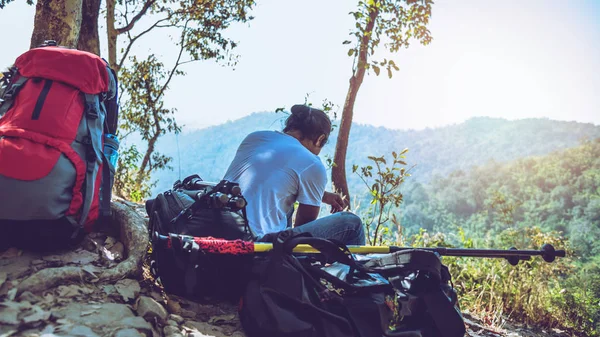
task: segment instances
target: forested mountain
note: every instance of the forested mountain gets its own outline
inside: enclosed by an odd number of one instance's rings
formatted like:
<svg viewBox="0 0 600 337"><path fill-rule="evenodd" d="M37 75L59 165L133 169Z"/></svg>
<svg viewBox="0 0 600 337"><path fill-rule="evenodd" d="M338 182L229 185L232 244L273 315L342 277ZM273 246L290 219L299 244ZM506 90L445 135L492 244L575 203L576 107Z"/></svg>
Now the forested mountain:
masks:
<svg viewBox="0 0 600 337"><path fill-rule="evenodd" d="M600 137L600 126L582 123L557 121L545 119L527 119L512 121L495 118L480 117L470 119L463 123L439 128L419 130L397 130L358 124L354 124L351 131L348 150L347 167L351 168L352 164L365 165L369 163L368 155L389 157L392 151L400 151L405 148L409 149L406 160L409 167L415 165L405 186L415 182L426 183L437 175L443 177L456 170L466 170L477 165L482 165L490 161L503 162L533 155L543 155L555 150L578 146L581 140ZM272 129L281 130L286 117L284 113L263 112L252 114L243 118L216 126L184 133L177 137L170 135L161 138L158 144L158 151L173 157L172 170L165 170L154 173L151 179L158 182L153 189L154 194L169 188L174 180L178 178L180 168L182 177L195 173L200 175L203 179L211 181L219 180L226 170L235 153L237 146L248 133L262 129ZM352 194L360 195L365 193L365 187L356 175L348 172L349 187ZM337 133L336 129L321 154L324 162L327 157L333 155Z"/></svg>
<svg viewBox="0 0 600 337"><path fill-rule="evenodd" d="M600 137L574 148L553 152L547 155L523 158L507 163L490 163L467 171L457 170L444 177L435 178L427 185L415 184L406 193L410 196L402 206L402 225L414 232L421 228L434 232L457 233L457 227L462 227L472 237L491 237L506 229L519 229L537 226L546 232L551 230L562 231L570 240L577 252L583 257L600 256Z"/></svg>

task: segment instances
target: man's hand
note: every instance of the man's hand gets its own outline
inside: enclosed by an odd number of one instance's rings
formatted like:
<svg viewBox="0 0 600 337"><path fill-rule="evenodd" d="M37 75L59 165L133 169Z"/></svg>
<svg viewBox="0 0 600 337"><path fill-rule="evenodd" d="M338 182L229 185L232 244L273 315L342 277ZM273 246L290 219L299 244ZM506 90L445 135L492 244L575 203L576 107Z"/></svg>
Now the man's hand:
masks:
<svg viewBox="0 0 600 337"><path fill-rule="evenodd" d="M344 200L341 196L335 193L325 191L322 200L322 202L331 206L331 213L334 213L342 211L345 207Z"/></svg>

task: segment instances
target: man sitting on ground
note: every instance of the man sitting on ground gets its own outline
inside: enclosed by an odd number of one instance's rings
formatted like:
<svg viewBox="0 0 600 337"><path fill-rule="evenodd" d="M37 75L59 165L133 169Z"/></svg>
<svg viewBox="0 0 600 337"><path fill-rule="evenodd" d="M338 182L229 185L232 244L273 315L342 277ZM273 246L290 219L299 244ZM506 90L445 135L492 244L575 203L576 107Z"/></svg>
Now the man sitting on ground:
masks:
<svg viewBox="0 0 600 337"><path fill-rule="evenodd" d="M248 224L260 240L267 234L281 231L292 226L292 217L295 201L299 203L293 226L295 233L308 232L317 237L338 240L348 245L365 245L365 234L360 218L352 213L343 211L343 200L338 194L326 192L327 176L326 169L318 155L327 141L331 131L331 121L323 111L303 105L294 105L291 109L291 114L286 121L284 131L259 131L249 134L241 143L232 162L223 179L238 183L248 201L247 212ZM331 215L317 219L320 211L321 202L331 205Z"/></svg>

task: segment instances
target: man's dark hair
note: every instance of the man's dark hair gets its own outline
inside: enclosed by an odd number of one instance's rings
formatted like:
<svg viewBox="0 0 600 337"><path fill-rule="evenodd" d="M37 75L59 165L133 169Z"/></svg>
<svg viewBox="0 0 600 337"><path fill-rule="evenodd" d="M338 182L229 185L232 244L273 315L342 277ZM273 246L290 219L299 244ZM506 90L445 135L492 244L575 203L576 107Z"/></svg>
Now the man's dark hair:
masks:
<svg viewBox="0 0 600 337"><path fill-rule="evenodd" d="M289 132L287 131L297 130L301 132L303 137L316 142L321 135L325 135L325 138L321 145L321 147L327 143L331 131L332 125L328 116L321 110L304 105L297 104L291 107L291 115L287 118L283 132Z"/></svg>

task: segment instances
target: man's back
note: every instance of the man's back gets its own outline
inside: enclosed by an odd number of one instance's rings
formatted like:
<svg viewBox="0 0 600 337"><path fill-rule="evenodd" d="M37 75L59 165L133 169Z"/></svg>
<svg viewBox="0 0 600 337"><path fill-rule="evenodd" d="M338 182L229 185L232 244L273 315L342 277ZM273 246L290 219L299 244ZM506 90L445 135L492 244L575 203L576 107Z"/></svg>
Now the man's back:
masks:
<svg viewBox="0 0 600 337"><path fill-rule="evenodd" d="M283 230L287 224L287 215L292 209L295 201L305 204L316 206L320 206L327 181L326 170L320 159L305 148L296 138L278 131L259 131L250 134L245 138L239 147L235 157L223 179L239 183L245 197L248 201L247 214L249 223L256 235L261 236L268 233Z"/></svg>

